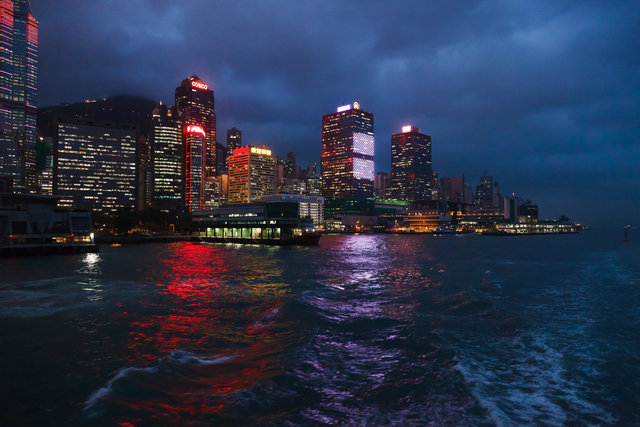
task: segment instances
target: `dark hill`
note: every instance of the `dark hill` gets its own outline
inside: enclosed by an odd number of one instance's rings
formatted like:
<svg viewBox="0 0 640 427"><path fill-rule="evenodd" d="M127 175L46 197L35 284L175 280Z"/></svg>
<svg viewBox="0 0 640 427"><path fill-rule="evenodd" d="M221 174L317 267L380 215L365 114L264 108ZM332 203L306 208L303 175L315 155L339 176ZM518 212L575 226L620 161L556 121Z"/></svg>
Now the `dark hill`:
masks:
<svg viewBox="0 0 640 427"><path fill-rule="evenodd" d="M140 97L122 95L110 97L103 100L91 100L69 104L65 103L58 105L39 108L37 114L37 128L40 135L47 137L55 135L54 121L56 116L72 118L124 123L137 125L140 135L148 136L149 132L152 112L158 102Z"/></svg>

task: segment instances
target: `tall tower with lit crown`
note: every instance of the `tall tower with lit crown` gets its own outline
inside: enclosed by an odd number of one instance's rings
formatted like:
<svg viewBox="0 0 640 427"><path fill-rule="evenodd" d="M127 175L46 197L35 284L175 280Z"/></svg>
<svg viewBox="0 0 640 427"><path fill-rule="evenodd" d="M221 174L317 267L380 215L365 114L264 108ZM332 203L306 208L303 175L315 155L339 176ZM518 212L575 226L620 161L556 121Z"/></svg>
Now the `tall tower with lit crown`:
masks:
<svg viewBox="0 0 640 427"><path fill-rule="evenodd" d="M182 128L182 140L184 147L184 160L183 165L184 181L184 192L185 208L189 211L196 209L203 209L205 201L204 190L204 184L207 177L216 177L216 122L214 94L204 82L197 76L193 75L182 82L175 92L175 105Z"/></svg>
<svg viewBox="0 0 640 427"><path fill-rule="evenodd" d="M0 0L0 175L8 176L13 179L15 190L25 190L26 182L24 162L25 153L35 147L36 137L36 115L35 98L37 89L38 23L32 14L28 0Z"/></svg>
<svg viewBox="0 0 640 427"><path fill-rule="evenodd" d="M420 201L431 200L432 196L431 188L432 170L431 137L421 133L420 129L409 125L402 127L402 132L393 134L391 140L391 174L392 196L397 199L407 201Z"/></svg>
<svg viewBox="0 0 640 427"><path fill-rule="evenodd" d="M360 105L356 103L338 107L337 112L322 116L322 159L321 163L322 185L322 193L326 200L325 207L331 213L345 212L351 210L362 210L357 205L363 205L362 202L373 199L374 169L374 133L373 114L360 109Z"/></svg>

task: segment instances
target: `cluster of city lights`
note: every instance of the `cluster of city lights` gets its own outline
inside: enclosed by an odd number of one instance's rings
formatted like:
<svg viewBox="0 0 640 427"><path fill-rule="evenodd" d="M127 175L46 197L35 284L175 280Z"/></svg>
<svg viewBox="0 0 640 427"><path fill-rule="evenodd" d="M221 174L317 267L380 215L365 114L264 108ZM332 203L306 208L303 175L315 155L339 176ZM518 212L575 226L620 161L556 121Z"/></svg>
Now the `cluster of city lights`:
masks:
<svg viewBox="0 0 640 427"><path fill-rule="evenodd" d="M251 147L251 153L258 154L266 155L271 156L271 150L267 149L260 148L256 147Z"/></svg>

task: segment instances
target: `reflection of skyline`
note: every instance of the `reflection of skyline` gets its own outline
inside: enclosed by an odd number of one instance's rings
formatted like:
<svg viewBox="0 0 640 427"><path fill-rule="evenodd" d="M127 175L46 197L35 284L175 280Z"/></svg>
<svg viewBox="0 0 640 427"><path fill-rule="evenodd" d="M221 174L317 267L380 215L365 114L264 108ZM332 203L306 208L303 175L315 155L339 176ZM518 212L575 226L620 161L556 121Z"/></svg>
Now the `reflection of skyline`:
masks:
<svg viewBox="0 0 640 427"><path fill-rule="evenodd" d="M331 262L326 263L321 272L325 279L323 285L336 291L335 298L330 301L324 299L318 302L326 307L336 304L342 304L343 308L334 312L336 316L347 318L377 318L381 317L410 321L418 304L413 295L435 284L432 278L436 271L444 271L445 267L443 263L437 263L428 247L416 245L422 240L396 239L373 235L350 235L338 240L327 240L323 242L331 256ZM415 255L420 253L420 262L415 262ZM342 296L340 291L347 292Z"/></svg>
<svg viewBox="0 0 640 427"><path fill-rule="evenodd" d="M145 314L123 313L119 320L128 322L129 334L123 359L133 366L147 366L149 370L175 360L166 357L186 350L194 357L185 364L180 364L179 369L195 370L197 381L177 380L158 375L157 381L164 385L161 396L131 399L112 397L106 401L137 411L159 411L178 422L184 417L201 416L221 410L225 407L224 397L281 372L276 360L288 345L287 335L279 332L282 327L278 313L290 293L287 285L278 281L283 270L276 260L266 260L248 253L239 253L217 245L186 243L167 245L162 258L158 260L161 267L147 274L147 279L159 289L156 297L142 303ZM212 364L196 362L199 356L225 358L224 362ZM135 386L138 376L149 375L144 372L135 372L136 379L126 380ZM203 406L203 395L210 404Z"/></svg>

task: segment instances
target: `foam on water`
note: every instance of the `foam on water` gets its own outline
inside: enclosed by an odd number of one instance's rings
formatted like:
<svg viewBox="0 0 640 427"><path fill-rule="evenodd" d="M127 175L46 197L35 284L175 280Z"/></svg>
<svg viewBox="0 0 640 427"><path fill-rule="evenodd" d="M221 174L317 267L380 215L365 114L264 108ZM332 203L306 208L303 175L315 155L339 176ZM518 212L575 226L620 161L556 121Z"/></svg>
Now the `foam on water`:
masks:
<svg viewBox="0 0 640 427"><path fill-rule="evenodd" d="M200 356L185 350L177 350L172 352L168 355L158 359L153 365L145 367L126 367L119 370L114 377L109 380L104 386L93 392L85 402L84 409L87 417L91 418L99 415L103 412L96 407L102 402L116 392L117 386L128 381L133 377L144 375L156 376L159 380L167 375L162 373L175 364L193 366L210 366L232 361L236 356L220 356L214 357Z"/></svg>

